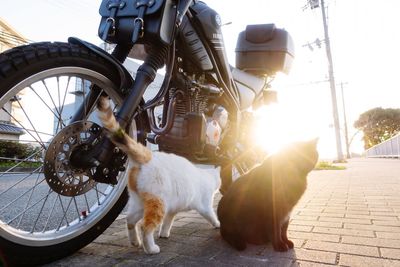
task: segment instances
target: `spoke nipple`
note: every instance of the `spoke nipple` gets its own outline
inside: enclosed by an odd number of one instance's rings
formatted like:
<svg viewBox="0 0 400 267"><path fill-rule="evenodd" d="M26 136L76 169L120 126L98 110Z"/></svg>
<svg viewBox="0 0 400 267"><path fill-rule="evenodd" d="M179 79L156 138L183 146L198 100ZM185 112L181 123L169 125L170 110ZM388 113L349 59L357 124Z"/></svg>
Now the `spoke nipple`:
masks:
<svg viewBox="0 0 400 267"><path fill-rule="evenodd" d="M81 214L84 220L87 216L87 212L86 211L82 211Z"/></svg>

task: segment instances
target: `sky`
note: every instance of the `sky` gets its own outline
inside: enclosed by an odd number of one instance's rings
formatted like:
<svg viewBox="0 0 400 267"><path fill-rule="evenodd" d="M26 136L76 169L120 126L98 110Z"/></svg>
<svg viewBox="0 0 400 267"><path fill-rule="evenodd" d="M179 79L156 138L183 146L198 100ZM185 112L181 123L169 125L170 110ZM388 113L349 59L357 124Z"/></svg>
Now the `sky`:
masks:
<svg viewBox="0 0 400 267"><path fill-rule="evenodd" d="M286 29L292 36L295 44L296 56L290 75L277 75L273 90L278 91L279 103L274 109L279 122L278 126L288 139L320 137L319 146L321 157L332 158L336 157L336 146L334 134L331 95L328 80L327 64L321 13L320 7L312 10L307 6L307 0L248 0L244 2L228 0L204 0L207 4L218 12L222 18L223 23L233 22L223 27L224 39L230 64L235 65L235 50L237 35L249 24L275 23L277 27ZM361 113L376 107L390 108L400 108L400 87L397 79L399 75L397 65L400 58L400 36L397 28L400 24L400 0L324 0L327 8L329 30L332 52L342 138L343 151L345 150L343 133L344 127L341 83L343 83L344 100L350 137L355 136L350 148L351 151L359 153L363 151L362 135L352 126ZM0 17L4 19L20 33L29 39L35 41L66 41L69 36L76 36L96 44L100 43L97 33L99 20L98 9L100 1L88 0L16 0L10 1L0 0ZM321 49L313 44L317 38L322 41ZM308 43L313 46L313 50L309 50Z"/></svg>

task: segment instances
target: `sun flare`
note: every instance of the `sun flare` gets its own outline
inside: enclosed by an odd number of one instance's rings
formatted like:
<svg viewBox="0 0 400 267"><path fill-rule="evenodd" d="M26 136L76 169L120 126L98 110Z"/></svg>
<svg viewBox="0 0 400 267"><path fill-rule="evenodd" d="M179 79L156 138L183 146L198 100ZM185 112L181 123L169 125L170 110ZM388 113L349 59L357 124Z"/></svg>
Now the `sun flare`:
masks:
<svg viewBox="0 0 400 267"><path fill-rule="evenodd" d="M302 141L314 138L317 136L309 134L307 127L297 120L293 113L282 107L278 104L272 104L274 105L264 106L254 111L256 120L254 134L255 145L259 146L269 154L274 153L278 151L290 143L297 141Z"/></svg>

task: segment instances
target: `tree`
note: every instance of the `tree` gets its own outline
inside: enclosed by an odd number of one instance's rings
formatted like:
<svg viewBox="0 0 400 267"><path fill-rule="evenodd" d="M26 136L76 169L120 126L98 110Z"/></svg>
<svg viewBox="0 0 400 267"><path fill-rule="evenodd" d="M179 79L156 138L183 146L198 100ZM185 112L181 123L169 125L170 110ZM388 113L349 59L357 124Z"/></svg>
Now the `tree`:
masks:
<svg viewBox="0 0 400 267"><path fill-rule="evenodd" d="M16 143L16 142L0 140L0 157L4 158L8 158L23 159L30 157L31 160L37 159L41 156L37 153L40 149L31 145L27 144ZM8 160L2 159L0 159L0 163ZM33 157L32 156L32 155L37 155Z"/></svg>
<svg viewBox="0 0 400 267"><path fill-rule="evenodd" d="M384 109L380 107L375 108L365 112L360 115L358 120L354 122L354 127L358 129L363 131L364 135L363 139L364 141L364 148L367 149L388 139L397 134L400 130L400 109L396 109L390 108Z"/></svg>

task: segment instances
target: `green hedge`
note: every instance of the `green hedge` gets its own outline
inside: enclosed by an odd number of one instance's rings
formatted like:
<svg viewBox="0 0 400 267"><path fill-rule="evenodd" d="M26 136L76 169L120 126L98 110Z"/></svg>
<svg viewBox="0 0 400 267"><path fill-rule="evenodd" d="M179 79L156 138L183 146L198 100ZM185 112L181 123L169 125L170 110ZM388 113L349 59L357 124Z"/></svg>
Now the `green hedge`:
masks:
<svg viewBox="0 0 400 267"><path fill-rule="evenodd" d="M40 147L35 147L31 145L27 144L17 143L18 142L0 140L0 157L9 158L24 159L39 151ZM39 152L36 156L30 159L32 160L38 160L41 156ZM4 159L0 159L0 162L8 162L10 161Z"/></svg>

